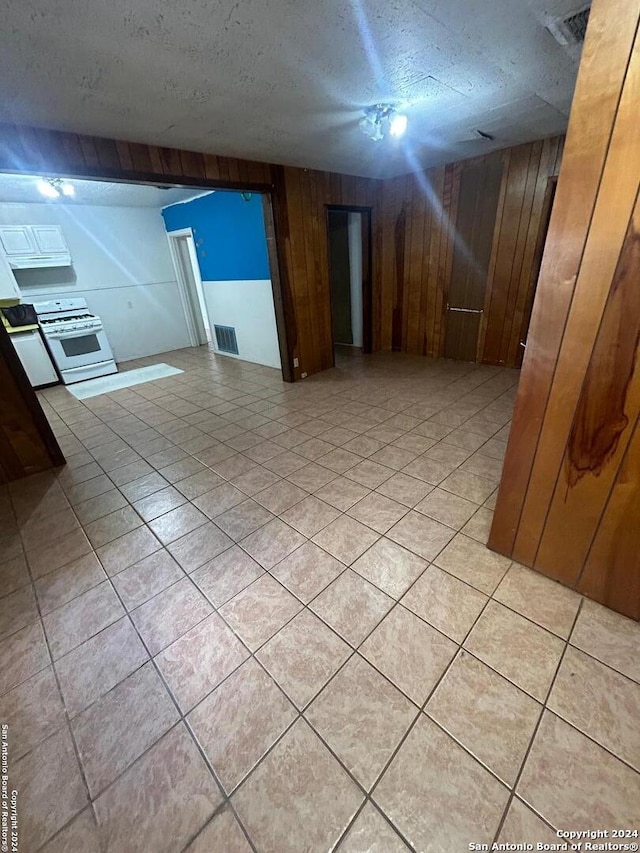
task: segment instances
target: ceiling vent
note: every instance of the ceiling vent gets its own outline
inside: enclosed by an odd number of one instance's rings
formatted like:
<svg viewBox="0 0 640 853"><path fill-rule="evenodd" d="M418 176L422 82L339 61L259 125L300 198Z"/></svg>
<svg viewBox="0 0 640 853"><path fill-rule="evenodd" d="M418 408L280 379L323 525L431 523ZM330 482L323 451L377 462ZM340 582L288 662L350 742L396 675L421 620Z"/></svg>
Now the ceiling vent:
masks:
<svg viewBox="0 0 640 853"><path fill-rule="evenodd" d="M581 45L584 41L589 17L590 7L590 3L567 16L555 20L549 25L549 29L558 42L562 45Z"/></svg>

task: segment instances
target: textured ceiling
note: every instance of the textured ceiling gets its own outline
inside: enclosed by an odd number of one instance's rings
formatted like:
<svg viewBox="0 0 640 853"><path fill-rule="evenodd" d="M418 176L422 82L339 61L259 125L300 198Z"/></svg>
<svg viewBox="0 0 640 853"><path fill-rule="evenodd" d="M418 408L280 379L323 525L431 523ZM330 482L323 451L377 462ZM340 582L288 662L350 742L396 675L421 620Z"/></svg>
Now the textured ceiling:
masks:
<svg viewBox="0 0 640 853"><path fill-rule="evenodd" d="M70 199L65 197L50 200L43 197L37 187L38 177L20 175L0 174L0 203L48 203L54 205L86 205L141 207L152 207L157 208L194 198L202 192L191 188L176 187L165 189L147 185L73 179L71 183L75 186L76 196Z"/></svg>
<svg viewBox="0 0 640 853"><path fill-rule="evenodd" d="M3 91L0 120L348 173L381 176L405 173L416 163L427 166L558 133L565 129L579 60L576 50L560 46L546 28L553 19L581 7L580 0L189 0L181 3L171 0L0 0L2 19L0 70ZM399 104L409 115L410 127L405 139L372 143L357 127L363 108L378 101ZM491 144L473 138L477 128L496 136Z"/></svg>

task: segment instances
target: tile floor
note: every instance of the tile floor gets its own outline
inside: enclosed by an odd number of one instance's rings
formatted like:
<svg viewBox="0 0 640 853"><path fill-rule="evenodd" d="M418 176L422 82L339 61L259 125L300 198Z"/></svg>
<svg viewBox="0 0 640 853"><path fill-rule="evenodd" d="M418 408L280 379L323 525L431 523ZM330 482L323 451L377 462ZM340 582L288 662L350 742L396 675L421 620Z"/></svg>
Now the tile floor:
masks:
<svg viewBox="0 0 640 853"><path fill-rule="evenodd" d="M3 524L0 542L0 719L9 726L10 787L18 789L21 852L228 853L466 851L470 842L556 842L555 829L639 827L640 823L640 627L485 548L518 377L513 371L392 355L341 358L338 368L289 387L275 371L214 356L206 347L162 356L185 373L80 402L60 387L40 395L69 462L62 471L17 482L0 494Z"/></svg>

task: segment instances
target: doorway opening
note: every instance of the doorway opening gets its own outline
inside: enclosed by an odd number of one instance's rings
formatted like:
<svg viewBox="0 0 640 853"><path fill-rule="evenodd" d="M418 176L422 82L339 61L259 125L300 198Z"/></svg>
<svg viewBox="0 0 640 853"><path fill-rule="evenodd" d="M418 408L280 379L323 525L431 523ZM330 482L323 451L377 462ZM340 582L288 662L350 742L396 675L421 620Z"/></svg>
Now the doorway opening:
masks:
<svg viewBox="0 0 640 853"><path fill-rule="evenodd" d="M211 325L203 289L193 233L191 228L167 233L171 253L179 283L181 299L191 334L199 345L211 343Z"/></svg>
<svg viewBox="0 0 640 853"><path fill-rule="evenodd" d="M371 271L371 208L344 206L327 206L327 225L329 256L329 271L334 363L336 352L344 354L355 351L372 353L372 294Z"/></svg>

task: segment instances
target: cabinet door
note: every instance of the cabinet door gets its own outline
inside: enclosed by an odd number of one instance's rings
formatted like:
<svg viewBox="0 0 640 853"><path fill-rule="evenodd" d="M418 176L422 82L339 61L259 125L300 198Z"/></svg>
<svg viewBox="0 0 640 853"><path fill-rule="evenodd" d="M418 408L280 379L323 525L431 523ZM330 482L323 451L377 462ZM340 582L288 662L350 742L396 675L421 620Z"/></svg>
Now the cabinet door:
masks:
<svg viewBox="0 0 640 853"><path fill-rule="evenodd" d="M31 227L37 246L38 251L43 254L68 253L68 247L61 227L56 225L36 225Z"/></svg>
<svg viewBox="0 0 640 853"><path fill-rule="evenodd" d="M8 257L26 255L31 255L39 251L36 244L34 236L29 226L0 226L0 241L5 252Z"/></svg>
<svg viewBox="0 0 640 853"><path fill-rule="evenodd" d="M0 249L0 299L20 299L20 294L16 279L13 272L2 251Z"/></svg>

